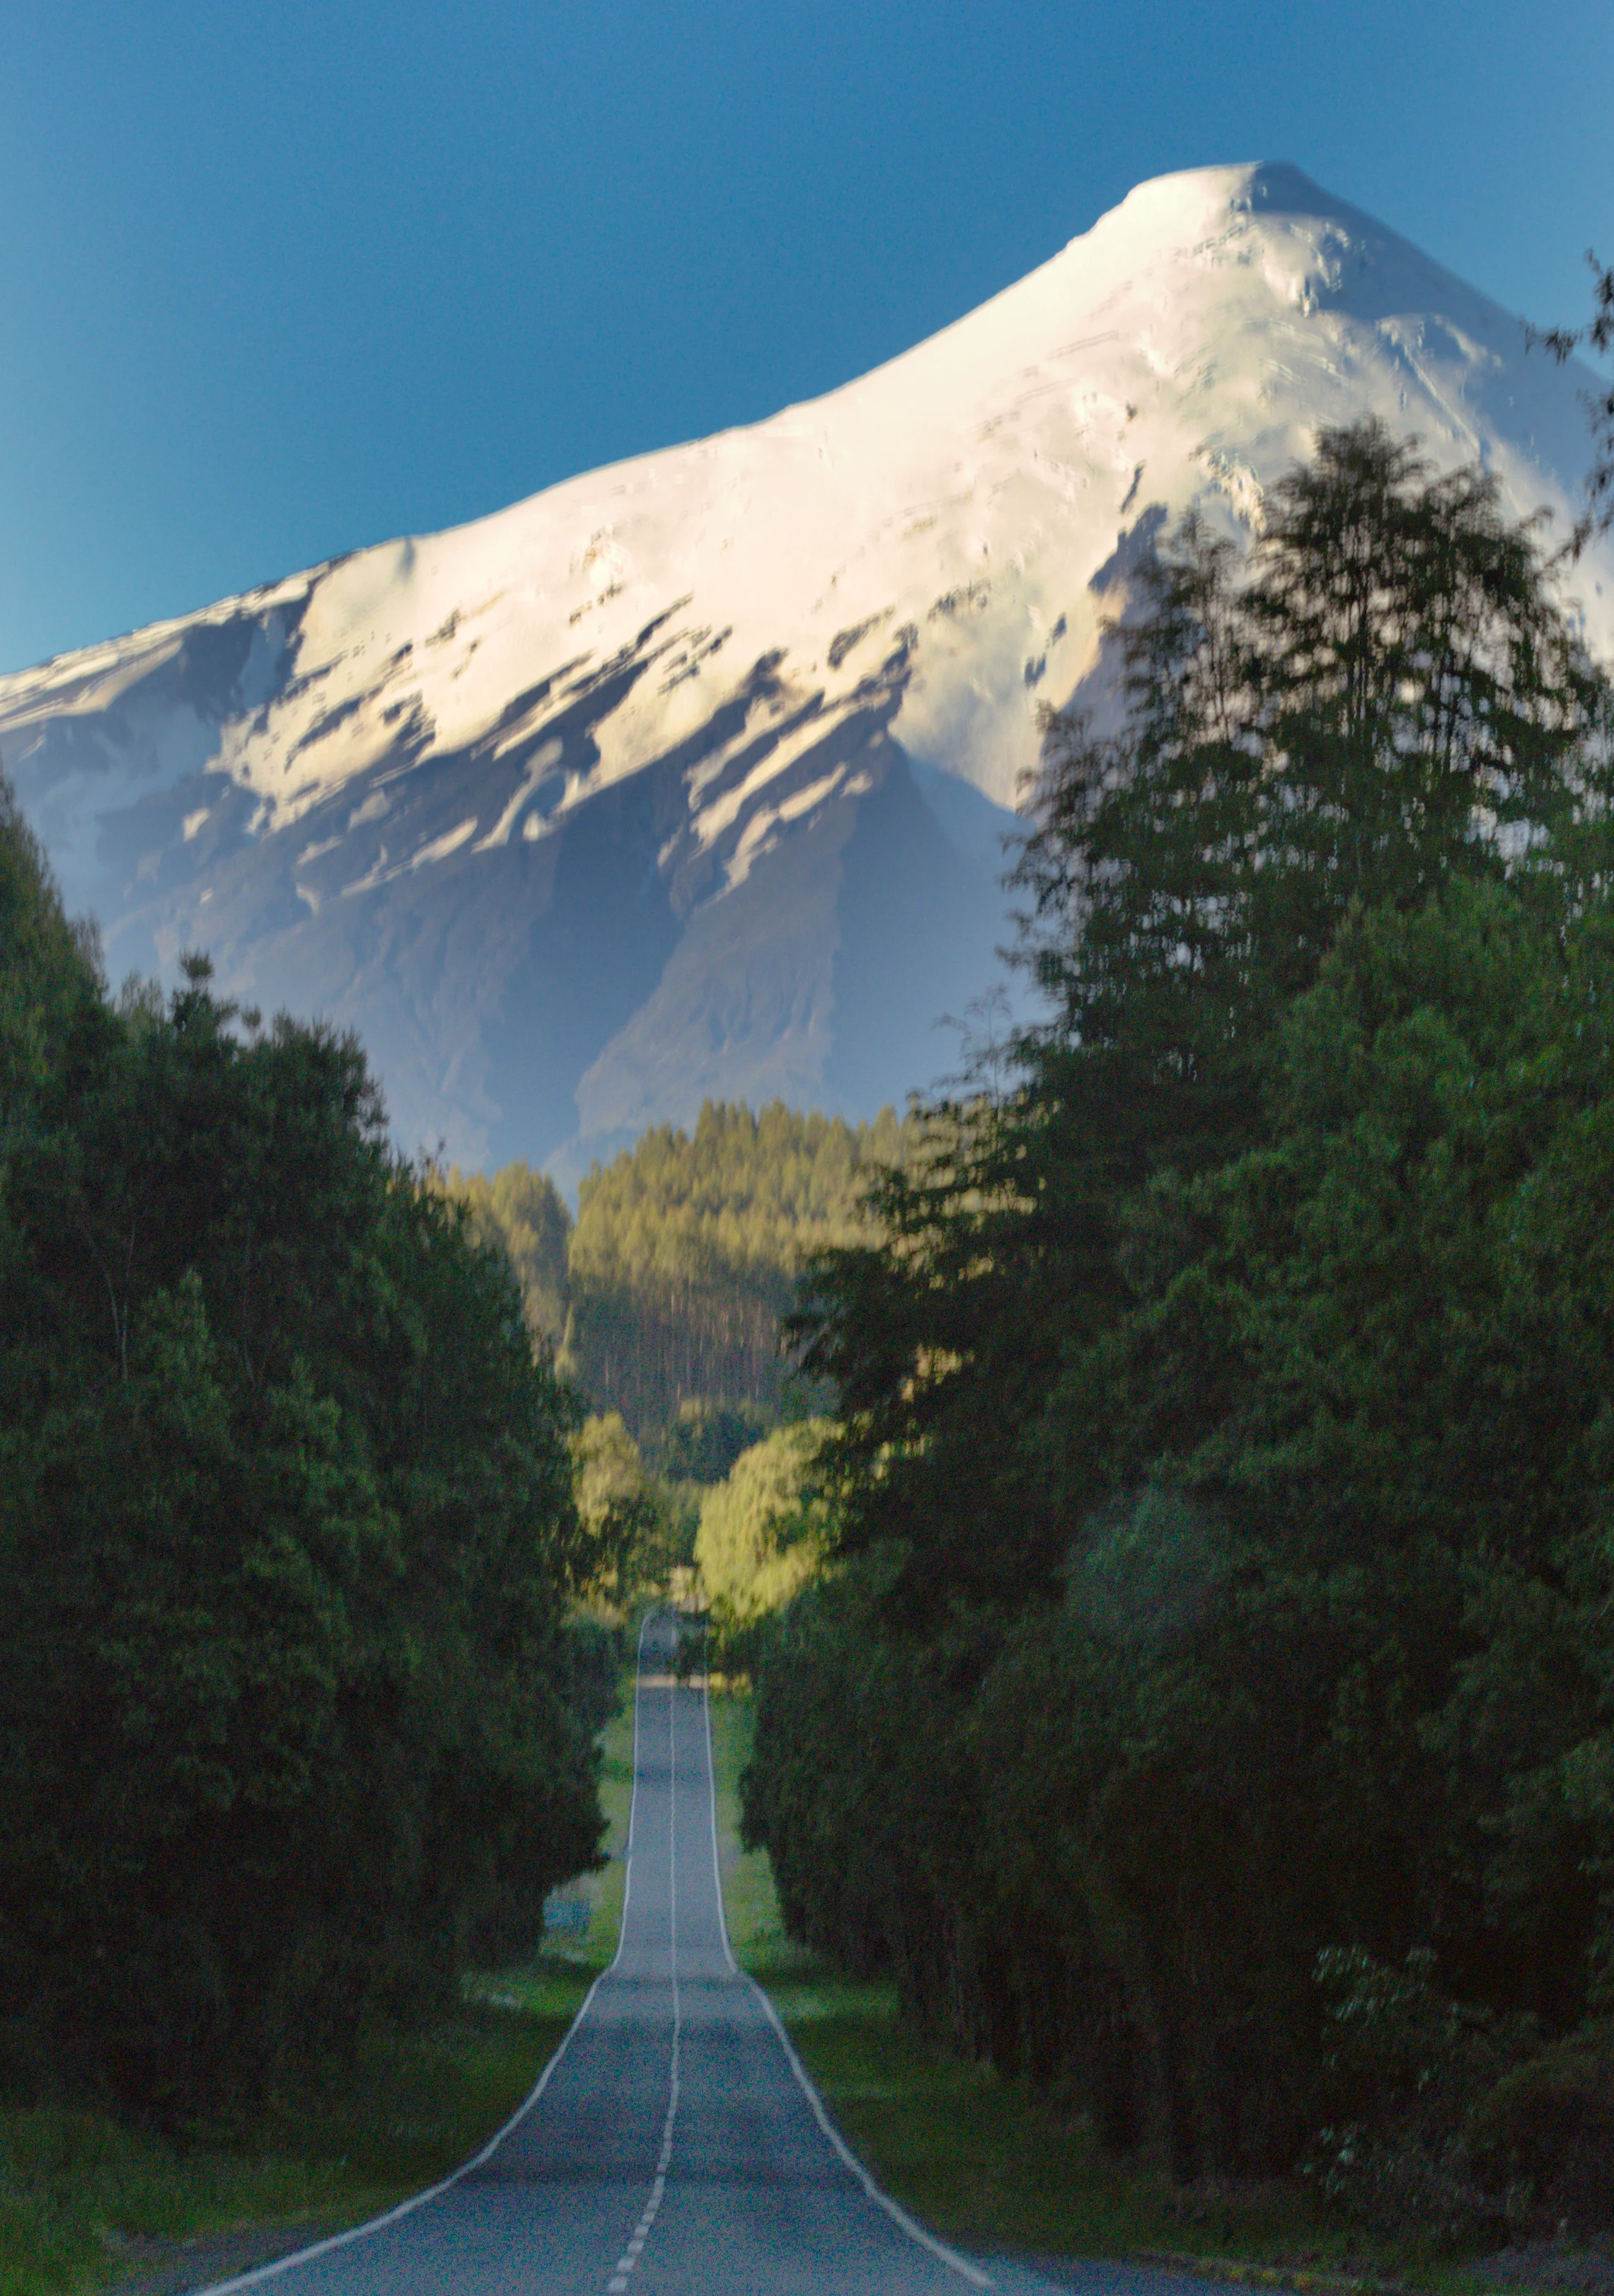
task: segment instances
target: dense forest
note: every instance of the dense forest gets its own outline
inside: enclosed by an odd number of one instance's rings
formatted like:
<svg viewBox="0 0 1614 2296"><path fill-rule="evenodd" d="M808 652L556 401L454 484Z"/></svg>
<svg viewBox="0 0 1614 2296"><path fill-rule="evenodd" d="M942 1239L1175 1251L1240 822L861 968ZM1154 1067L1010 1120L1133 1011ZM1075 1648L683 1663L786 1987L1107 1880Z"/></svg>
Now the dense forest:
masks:
<svg viewBox="0 0 1614 2296"><path fill-rule="evenodd" d="M572 1299L568 1333L568 1362L586 1393L610 1401L636 1427L656 1429L673 1419L684 1400L702 1398L776 1406L783 1370L777 1332L803 1251L850 1238L870 1165L897 1160L904 1129L889 1110L873 1125L858 1126L772 1104L755 1116L742 1105L703 1106L692 1136L664 1126L650 1131L610 1166L584 1178L570 1257Z"/></svg>
<svg viewBox="0 0 1614 2296"><path fill-rule="evenodd" d="M773 1103L755 1114L742 1104L705 1103L692 1133L660 1126L582 1181L575 1227L553 1182L519 1163L488 1178L450 1171L438 1184L470 1204L474 1234L505 1247L517 1271L533 1332L555 1349L560 1367L600 1413L616 1412L658 1457L664 1442L686 1443L700 1406L751 1411L765 1424L779 1409L788 1367L779 1350L779 1328L806 1253L854 1237L867 1180L904 1156L910 1129L889 1110L863 1126Z"/></svg>
<svg viewBox="0 0 1614 2296"><path fill-rule="evenodd" d="M457 1168L428 1171L428 1185L465 1205L471 1234L479 1244L503 1253L508 1259L520 1291L524 1317L536 1344L553 1354L563 1341L569 1298L568 1262L574 1226L562 1196L547 1176L518 1160L493 1174L463 1173Z"/></svg>
<svg viewBox="0 0 1614 2296"><path fill-rule="evenodd" d="M109 2095L168 2121L255 2093L345 2044L374 2014L414 2015L454 1997L467 1957L511 1952L539 1933L545 1890L594 1861L600 1828L594 1734L615 1694L615 1650L569 1618L597 1557L574 1503L569 1442L578 1411L530 1340L505 1256L478 1242L464 1210L397 1160L358 1046L328 1030L242 1012L214 997L205 961L188 959L178 991L105 994L92 934L67 924L35 843L0 783L0 1535L7 1590L0 1626L0 2073L22 2094Z"/></svg>
<svg viewBox="0 0 1614 2296"><path fill-rule="evenodd" d="M909 2008L963 2047L1053 2088L1118 2147L1158 2150L1182 2178L1305 2169L1349 2209L1437 2241L1533 2225L1614 2223L1614 701L1560 603L1536 530L1510 522L1481 472L1443 477L1373 424L1331 434L1274 494L1247 556L1190 522L1175 533L1119 629L1129 710L1113 738L1055 716L1017 871L1020 950L1048 1016L1017 1037L1011 1072L924 1109L906 1157L878 1179L873 1234L815 1258L793 1328L839 1413L818 1466L830 1570L792 1602L762 1646L746 1832L769 1851L792 1931L857 1969L893 1972Z"/></svg>

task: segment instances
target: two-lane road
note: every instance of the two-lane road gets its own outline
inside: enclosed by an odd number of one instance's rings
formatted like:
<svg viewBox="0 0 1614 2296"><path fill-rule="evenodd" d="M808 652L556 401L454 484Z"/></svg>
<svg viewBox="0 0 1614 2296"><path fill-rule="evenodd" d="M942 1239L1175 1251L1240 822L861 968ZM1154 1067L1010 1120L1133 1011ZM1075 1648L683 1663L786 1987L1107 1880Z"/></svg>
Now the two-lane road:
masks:
<svg viewBox="0 0 1614 2296"><path fill-rule="evenodd" d="M370 2226L218 2286L218 2291L282 2282L285 2296L692 2296L729 2289L771 2296L961 2296L987 2285L1025 2296L1049 2284L1017 2268L979 2265L938 2243L878 2193L832 2129L762 1994L737 1969L727 1942L720 1896L709 1716L704 1691L672 1682L673 1621L652 1621L643 1640L635 1706L635 1783L621 1944L534 2096L477 2161L443 2185ZM1094 2280L1113 2287L1123 2276L1100 2269Z"/></svg>

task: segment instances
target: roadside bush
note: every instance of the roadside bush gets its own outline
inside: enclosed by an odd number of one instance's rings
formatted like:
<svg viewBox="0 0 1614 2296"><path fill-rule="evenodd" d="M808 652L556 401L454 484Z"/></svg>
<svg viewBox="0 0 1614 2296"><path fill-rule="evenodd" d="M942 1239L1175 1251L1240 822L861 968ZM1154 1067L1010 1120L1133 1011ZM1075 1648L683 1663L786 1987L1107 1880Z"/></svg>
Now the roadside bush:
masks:
<svg viewBox="0 0 1614 2296"><path fill-rule="evenodd" d="M1475 2179L1488 2196L1500 2199L1511 2221L1525 2220L1538 2230L1553 2230L1564 2219L1582 2232L1614 2229L1614 2026L1602 2021L1560 2041L1509 2070L1474 2107L1463 2135Z"/></svg>

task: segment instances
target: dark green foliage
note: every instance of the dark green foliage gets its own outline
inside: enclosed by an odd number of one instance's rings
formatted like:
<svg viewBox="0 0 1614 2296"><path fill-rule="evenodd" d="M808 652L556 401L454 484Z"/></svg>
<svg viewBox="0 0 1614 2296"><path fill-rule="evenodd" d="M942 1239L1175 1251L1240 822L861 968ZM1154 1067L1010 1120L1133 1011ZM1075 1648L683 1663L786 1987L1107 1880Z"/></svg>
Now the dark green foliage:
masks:
<svg viewBox="0 0 1614 2296"><path fill-rule="evenodd" d="M474 1239L503 1249L514 1267L534 1343L549 1349L601 1414L619 1413L673 1484L720 1481L741 1447L766 1432L782 1410L811 1410L780 1350L779 1326L803 1254L857 1234L868 1179L903 1155L909 1132L888 1110L873 1125L856 1126L772 1103L755 1117L744 1105L705 1104L692 1135L661 1126L583 1182L575 1227L553 1182L520 1161L493 1174L433 1173L430 1185L467 1205Z"/></svg>
<svg viewBox="0 0 1614 2296"><path fill-rule="evenodd" d="M619 1611L645 1592L667 1590L671 1570L692 1560L694 1512L685 1486L673 1486L647 1472L639 1447L618 1412L590 1416L575 1433L571 1446L577 1506L590 1539L593 1561L586 1593L593 1600Z"/></svg>
<svg viewBox="0 0 1614 2296"><path fill-rule="evenodd" d="M1143 1254L1163 1248L1157 1194L1254 1146L1267 1128L1264 1092L1278 1013L1307 986L1353 903L1421 904L1453 875L1501 876L1511 852L1555 827L1565 865L1591 865L1574 840L1585 777L1600 771L1607 695L1545 597L1529 538L1502 520L1492 482L1471 475L1430 482L1408 450L1369 426L1323 439L1315 462L1278 488L1248 575L1191 522L1147 582L1143 611L1121 636L1134 709L1124 734L1101 742L1079 722L1051 720L1047 782L1015 876L1026 901L1022 955L1050 1003L1051 1019L1019 1040L1021 1086L1002 1108L992 1096L937 1103L916 1125L917 1147L873 1195L881 1236L815 1259L797 1325L810 1371L833 1382L842 1404L854 1542L897 1536L914 1546L915 1591L963 1583L1012 1603L1052 1587L1077 1514L1113 1488L1106 1395L1077 1396L1077 1381L1107 1381L1114 1336L1134 1310ZM1070 1403L1058 1483L1021 1439L1062 1377Z"/></svg>
<svg viewBox="0 0 1614 2296"><path fill-rule="evenodd" d="M1472 2112L1463 2133L1465 2159L1479 2185L1515 2218L1535 2215L1580 2224L1614 2224L1614 2027L1604 2021L1556 2042L1513 2068L1487 2090Z"/></svg>
<svg viewBox="0 0 1614 2296"><path fill-rule="evenodd" d="M1606 2002L1614 1964L1614 1276L1605 1210L1614 1187L1614 964L1606 693L1546 596L1532 545L1475 473L1437 481L1372 426L1333 436L1277 495L1247 570L1189 528L1126 633L1134 711L1114 743L1054 723L1048 789L1020 867L1028 955L1052 1002L1050 1022L1020 1039L1017 1088L929 1111L922 1152L881 1184L879 1237L817 1259L798 1322L812 1368L838 1384L840 1552L864 1560L791 1612L764 1669L748 1815L801 1933L860 1964L889 1962L914 2008L976 2050L1070 2092L1117 2143L1159 2142L1183 2176L1293 2165L1328 2126L1372 2203L1445 2238L1500 2206L1465 2133L1496 2086L1542 2062ZM1480 2036L1449 2078L1408 2088L1388 2060L1347 2081L1344 2030L1318 1969L1405 1970L1412 1955L1425 2026ZM1526 2215L1588 2179L1565 2168L1535 2171Z"/></svg>
<svg viewBox="0 0 1614 2296"><path fill-rule="evenodd" d="M868 1177L902 1154L905 1129L889 1110L872 1125L854 1126L772 1103L755 1116L744 1104L704 1103L692 1136L666 1126L651 1129L606 1168L594 1168L580 1185L578 1219L569 1255L571 1304L563 1361L568 1371L601 1411L619 1410L637 1436L652 1444L691 1401L777 1412L788 1368L779 1349L779 1326L802 1255L822 1243L848 1239L857 1229Z"/></svg>
<svg viewBox="0 0 1614 2296"><path fill-rule="evenodd" d="M743 1451L766 1438L773 1423L771 1414L757 1404L726 1405L693 1398L681 1404L676 1417L664 1429L660 1449L660 1472L669 1480L709 1486L723 1482Z"/></svg>
<svg viewBox="0 0 1614 2296"><path fill-rule="evenodd" d="M617 1714L621 1700L621 1676L628 1657L622 1629L580 1613L569 1625L566 1647L569 1664L569 1702L592 1738Z"/></svg>
<svg viewBox="0 0 1614 2296"><path fill-rule="evenodd" d="M537 1935L545 1890L594 1858L598 1829L592 1742L600 1667L567 1633L567 1598L589 1561L569 1488L569 1401L533 1355L505 1260L474 1242L463 1212L397 1162L357 1046L282 1019L267 1031L213 998L200 959L168 1004L144 995L110 1009L12 812L0 821L0 986L5 1100L0 1162L0 1538L9 1595L0 1622L0 1990L11 2059L62 2082L99 2082L160 2113L262 2087L301 2058L347 2044L371 2013L448 1997L467 1954L505 1949Z"/></svg>
<svg viewBox="0 0 1614 2296"><path fill-rule="evenodd" d="M434 1178L434 1184L468 1205L471 1234L477 1242L502 1249L509 1259L520 1290L524 1315L536 1344L554 1351L563 1333L569 1300L568 1263L573 1225L561 1193L548 1176L520 1160L500 1168L491 1178L481 1173L463 1174L456 1167Z"/></svg>

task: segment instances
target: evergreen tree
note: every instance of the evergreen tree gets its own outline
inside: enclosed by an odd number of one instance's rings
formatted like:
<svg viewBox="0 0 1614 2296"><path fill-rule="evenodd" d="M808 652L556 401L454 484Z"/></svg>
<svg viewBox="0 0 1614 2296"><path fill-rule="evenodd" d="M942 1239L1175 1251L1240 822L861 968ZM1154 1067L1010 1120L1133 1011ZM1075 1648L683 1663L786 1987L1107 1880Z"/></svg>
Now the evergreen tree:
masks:
<svg viewBox="0 0 1614 2296"><path fill-rule="evenodd" d="M905 1129L889 1110L871 1127L794 1111L775 1102L755 1115L743 1105L704 1104L692 1135L666 1126L651 1129L606 1168L596 1168L583 1180L569 1262L571 1307L563 1359L567 1370L597 1405L618 1409L648 1442L673 1425L685 1403L777 1410L786 1367L779 1349L779 1326L799 1259L816 1243L856 1234L868 1177L903 1152Z"/></svg>
<svg viewBox="0 0 1614 2296"><path fill-rule="evenodd" d="M1590 400L1588 414L1595 447L1595 458L1586 483L1587 508L1572 537L1573 552L1577 557L1594 537L1607 532L1614 522L1614 389L1613 385ZM1585 326L1576 330L1553 329L1538 338L1561 363L1584 347L1604 357L1614 348L1614 269L1602 266L1594 255L1587 254L1594 278L1594 316Z"/></svg>
<svg viewBox="0 0 1614 2296"><path fill-rule="evenodd" d="M520 1285L524 1313L535 1343L554 1353L564 1332L569 1300L568 1263L573 1225L562 1196L549 1177L519 1159L489 1177L480 1173L465 1174L452 1166L440 1182L446 1192L469 1206L471 1233L479 1243L497 1247L507 1256Z"/></svg>
<svg viewBox="0 0 1614 2296"><path fill-rule="evenodd" d="M1610 695L1552 598L1533 529L1509 524L1480 473L1433 478L1408 450L1366 425L1332 437L1275 492L1248 562L1190 524L1151 577L1124 645L1132 715L1115 741L1053 720L1046 784L1020 865L1025 949L1050 1009L1019 1041L1013 1083L923 1111L918 1148L873 1198L877 1234L815 1260L795 1328L840 1397L830 1576L797 1598L764 1648L746 1828L770 1849L792 1929L856 1966L889 1968L905 2001L971 2051L1079 2099L1115 2144L1160 2143L1183 2177L1290 2167L1311 2151L1350 2206L1456 2234L1510 2207L1521 2220L1609 2222L1614 2064L1605 2021L1614 1935L1609 1409L1614 1336L1602 1227L1614 1095Z"/></svg>
<svg viewBox="0 0 1614 2296"><path fill-rule="evenodd" d="M545 1890L595 1857L597 1691L568 1625L569 1603L594 1565L570 1496L570 1400L533 1351L506 1259L475 1242L464 1213L396 1159L359 1046L330 1030L242 1014L213 996L204 960L188 959L179 990L105 1001L88 937L70 929L8 792L0 792L0 1535L8 1591L0 1645L0 2048L29 2077L102 2085L167 2116L261 2086L353 2036L368 2015L451 1999L468 1956L505 1952L538 1934Z"/></svg>
<svg viewBox="0 0 1614 2296"><path fill-rule="evenodd" d="M1110 1349L1135 1296L1144 1201L1259 1141L1276 1016L1308 985L1355 903L1418 904L1454 874L1503 877L1552 846L1558 874L1592 865L1572 845L1577 822L1601 815L1607 778L1607 692L1548 594L1532 530L1508 523L1488 477L1433 478L1409 448L1371 422L1320 439L1316 458L1278 486L1248 568L1191 519L1145 580L1143 609L1119 633L1131 713L1118 736L1100 741L1080 721L1050 718L1046 772L1014 878L1023 898L1021 957L1041 988L1049 1016L1018 1038L1018 1090L935 1104L918 1123L921 1148L871 1198L882 1240L827 1250L814 1262L794 1330L813 1371L840 1392L848 1542L901 1538L919 1558L912 1585L923 1600L956 1583L1016 1600L1051 1585L1077 1513L1110 1488ZM1056 1385L1068 1396L1057 1476L1028 1436Z"/></svg>

